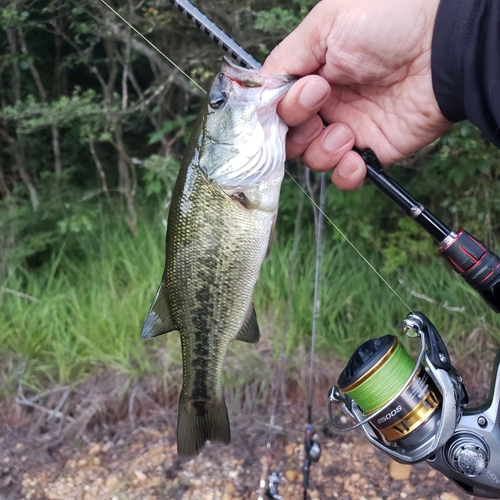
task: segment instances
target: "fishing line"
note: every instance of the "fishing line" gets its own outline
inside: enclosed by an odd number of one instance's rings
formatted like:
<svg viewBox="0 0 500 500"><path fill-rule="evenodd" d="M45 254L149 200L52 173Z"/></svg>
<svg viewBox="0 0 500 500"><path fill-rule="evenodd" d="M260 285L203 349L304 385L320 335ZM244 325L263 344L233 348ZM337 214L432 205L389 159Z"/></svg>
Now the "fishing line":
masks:
<svg viewBox="0 0 500 500"><path fill-rule="evenodd" d="M141 33L129 22L107 3L103 0L100 0L106 7L118 17L130 28L137 34L147 43L161 55L169 62L182 74L190 81L199 88L202 92L206 94L206 91L191 77L186 73L174 62L165 54Z"/></svg>
<svg viewBox="0 0 500 500"><path fill-rule="evenodd" d="M342 387L342 390L356 402L365 415L369 415L390 401L408 381L415 367L415 362L401 345L395 340L387 354L387 359L381 359L373 369L362 375L353 383L346 387Z"/></svg>
<svg viewBox="0 0 500 500"><path fill-rule="evenodd" d="M295 183L304 193L305 195L312 203L323 215L326 219L336 230L340 235L355 251L370 268L380 279L393 293L404 305L410 312L413 312L409 305L403 299L387 281L364 256L349 239L340 229L317 204L314 200L297 182L292 175L288 172L286 172L288 175Z"/></svg>
<svg viewBox="0 0 500 500"><path fill-rule="evenodd" d="M313 204L326 219L338 232L341 236L356 252L371 269L405 306L409 311L414 312L402 298L386 280L362 254L343 232L334 223L321 209L318 205L300 185L289 172L286 172L289 176L310 200ZM104 0L100 0L107 8L117 16L129 27L169 62L189 80L199 88L202 92L206 94L206 91L191 77L177 65L165 54L156 46L143 35L130 23ZM213 32L211 35L212 40L217 41ZM171 2L175 5L182 11L175 2Z"/></svg>
<svg viewBox="0 0 500 500"><path fill-rule="evenodd" d="M321 452L319 445L313 436L312 421L312 407L314 391L314 370L317 323L320 309L319 288L321 253L321 243L324 219L328 221L363 260L368 266L402 303L408 310L412 311L403 299L328 216L324 212L326 183L326 174L321 174L320 199L320 205L305 191L289 172L287 173L298 187L311 202L318 212L316 219L316 261L310 359L308 401L308 422L304 442L306 453L303 468L303 494L306 499L309 482L309 474L311 463L318 460ZM260 64L197 9L187 1L181 0L169 0L175 6L209 36L214 41L241 64L249 68L260 69ZM263 476L260 482L260 494L264 493L265 481L269 465L277 408L277 400L279 385L283 376L284 353L281 354L277 370L276 384L273 401L265 459L263 466ZM168 61L183 75L205 93L206 91L157 47L142 34L104 0L99 0L148 44ZM277 484L274 483L273 492L269 491L273 498L282 498L277 492ZM396 362L389 365L389 368L400 367L398 363L399 359L395 358ZM364 389L362 388L360 394L363 400ZM314 455L311 448L316 445ZM269 485L271 491L271 477Z"/></svg>

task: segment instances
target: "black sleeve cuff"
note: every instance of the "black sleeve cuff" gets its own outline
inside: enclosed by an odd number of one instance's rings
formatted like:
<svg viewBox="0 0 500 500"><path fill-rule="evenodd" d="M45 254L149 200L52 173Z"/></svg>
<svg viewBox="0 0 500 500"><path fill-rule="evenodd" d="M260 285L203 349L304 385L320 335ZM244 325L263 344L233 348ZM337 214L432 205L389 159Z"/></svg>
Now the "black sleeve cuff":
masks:
<svg viewBox="0 0 500 500"><path fill-rule="evenodd" d="M482 131L486 138L500 147L500 0L441 0L436 17L432 45L432 76L434 92L441 111L448 120L453 122L468 119Z"/></svg>

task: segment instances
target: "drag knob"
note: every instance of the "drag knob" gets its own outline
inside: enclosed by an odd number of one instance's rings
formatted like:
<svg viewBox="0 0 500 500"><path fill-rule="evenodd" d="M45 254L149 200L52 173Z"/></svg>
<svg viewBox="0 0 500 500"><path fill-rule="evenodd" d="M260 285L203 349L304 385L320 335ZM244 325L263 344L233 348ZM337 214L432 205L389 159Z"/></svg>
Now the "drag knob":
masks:
<svg viewBox="0 0 500 500"><path fill-rule="evenodd" d="M474 477L480 475L485 472L488 464L488 452L485 444L478 437L467 435L458 436L454 439L448 450L448 460L450 464L456 471L469 477Z"/></svg>

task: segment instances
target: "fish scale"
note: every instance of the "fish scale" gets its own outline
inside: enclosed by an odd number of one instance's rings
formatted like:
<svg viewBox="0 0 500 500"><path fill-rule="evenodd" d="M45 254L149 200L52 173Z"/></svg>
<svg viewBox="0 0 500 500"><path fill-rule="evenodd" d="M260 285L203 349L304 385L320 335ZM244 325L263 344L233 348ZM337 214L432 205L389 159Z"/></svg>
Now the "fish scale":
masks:
<svg viewBox="0 0 500 500"><path fill-rule="evenodd" d="M210 92L199 116L182 162L172 197L167 226L165 268L159 289L144 324L142 337L152 337L174 330L180 332L183 364L183 383L180 396L177 434L179 456L189 456L199 453L207 440L230 443L230 428L221 383L224 358L229 344L234 339L252 343L258 341L260 335L252 298L254 288L271 239L277 212L280 185L284 174L284 142L286 127L276 113L276 105L293 81L290 77L261 75L257 70L246 70L227 62L215 78Z"/></svg>

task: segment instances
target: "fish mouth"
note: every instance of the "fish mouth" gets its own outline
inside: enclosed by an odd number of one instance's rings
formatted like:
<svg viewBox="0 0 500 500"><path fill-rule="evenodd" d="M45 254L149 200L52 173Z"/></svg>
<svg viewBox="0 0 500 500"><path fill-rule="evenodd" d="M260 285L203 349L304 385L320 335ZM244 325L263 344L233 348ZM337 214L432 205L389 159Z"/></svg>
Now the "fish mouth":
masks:
<svg viewBox="0 0 500 500"><path fill-rule="evenodd" d="M229 57L225 56L221 71L229 80L245 88L252 88L263 87L264 89L273 91L278 90L280 91L276 97L281 98L298 79L298 77L292 75L262 74L260 69L251 69L242 67L233 62Z"/></svg>

